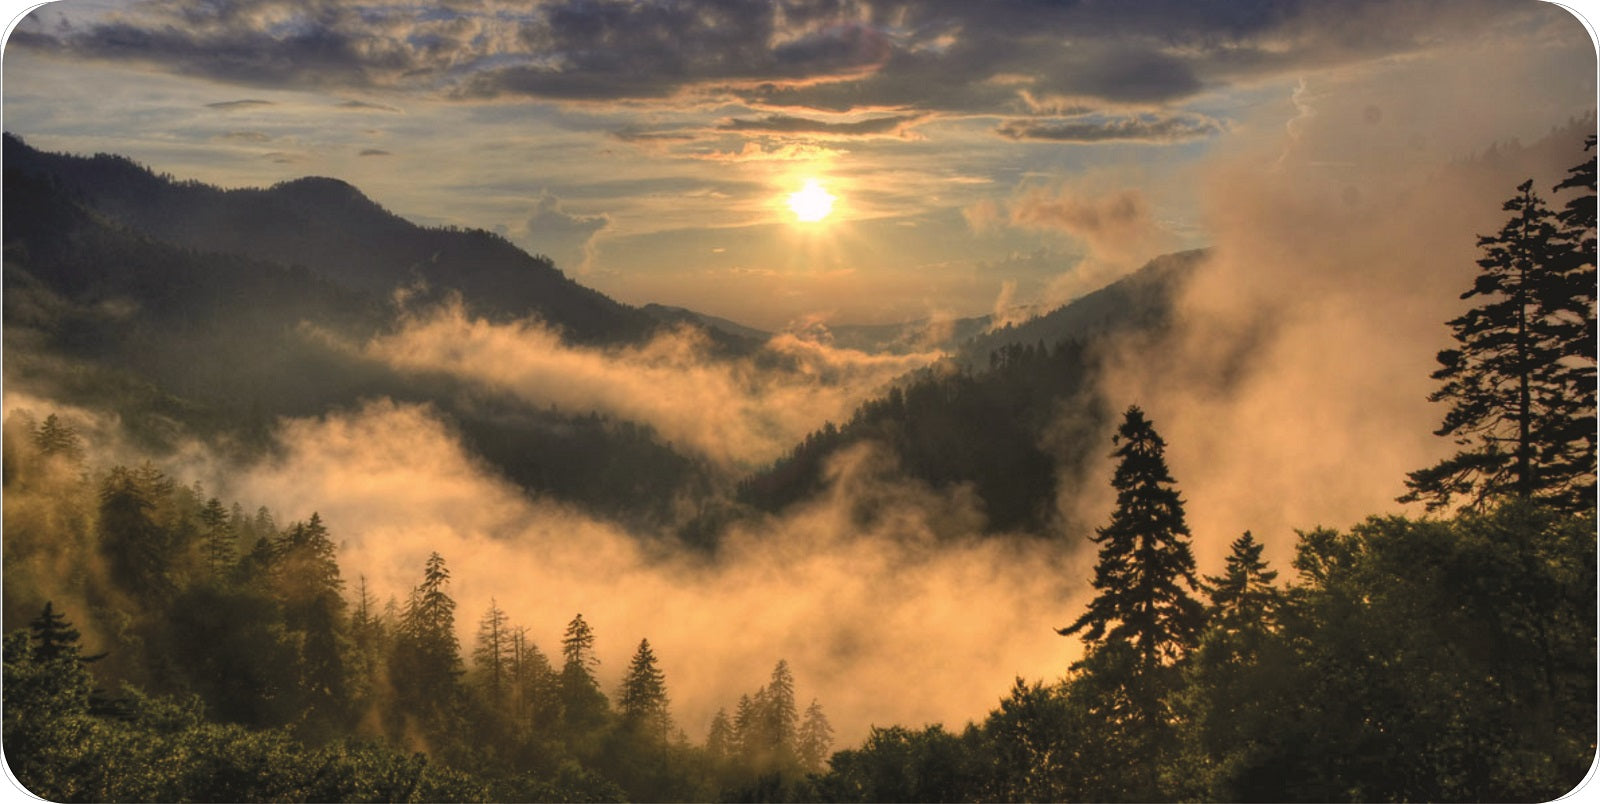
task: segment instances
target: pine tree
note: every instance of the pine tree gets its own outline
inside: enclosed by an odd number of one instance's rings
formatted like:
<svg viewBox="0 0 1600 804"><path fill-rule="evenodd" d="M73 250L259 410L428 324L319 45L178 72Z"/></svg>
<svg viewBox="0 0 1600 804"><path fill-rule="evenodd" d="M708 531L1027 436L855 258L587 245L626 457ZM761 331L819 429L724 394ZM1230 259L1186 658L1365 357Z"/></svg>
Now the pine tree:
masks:
<svg viewBox="0 0 1600 804"><path fill-rule="evenodd" d="M1504 496L1545 501L1570 510L1594 505L1593 268L1574 264L1570 242L1574 228L1583 224L1582 204L1570 211L1567 237L1528 180L1502 208L1513 215L1497 234L1479 237L1481 271L1462 299L1482 297L1482 303L1449 322L1459 348L1440 351L1434 378L1444 383L1429 399L1451 403L1437 435L1451 437L1462 450L1434 466L1410 473L1403 502L1422 501L1433 511L1462 496L1475 509Z"/></svg>
<svg viewBox="0 0 1600 804"><path fill-rule="evenodd" d="M51 413L39 427L34 437L36 447L45 456L60 456L75 464L83 461L84 453L79 436L73 428L61 421L56 414Z"/></svg>
<svg viewBox="0 0 1600 804"><path fill-rule="evenodd" d="M562 646L564 665L571 665L581 667L587 672L599 665L599 660L593 655L594 636L591 628L583 618L582 614L578 612L569 623L563 637Z"/></svg>
<svg viewBox="0 0 1600 804"><path fill-rule="evenodd" d="M53 602L47 601L39 616L28 624L34 644L33 655L39 661L48 662L64 658L69 658L79 663L86 664L102 659L106 654L82 656L79 643L80 634L66 619L65 615L54 611Z"/></svg>
<svg viewBox="0 0 1600 804"><path fill-rule="evenodd" d="M760 716L761 728L765 742L764 748L772 752L775 757L786 759L793 756L798 716L795 701L793 676L786 660L779 660L766 687Z"/></svg>
<svg viewBox="0 0 1600 804"><path fill-rule="evenodd" d="M580 732L594 729L605 723L610 706L591 670L600 663L593 653L594 634L580 613L567 626L562 645L564 662L559 679L563 716L568 728Z"/></svg>
<svg viewBox="0 0 1600 804"><path fill-rule="evenodd" d="M671 725L664 676L646 638L640 644L632 660L622 686L619 701L624 724L642 733L661 736L664 742Z"/></svg>
<svg viewBox="0 0 1600 804"><path fill-rule="evenodd" d="M1149 669L1179 655L1194 645L1204 617L1203 607L1188 593L1198 587L1182 501L1164 461L1164 442L1138 407L1131 405L1113 443L1120 445L1111 455L1120 460L1111 483L1117 491L1117 506L1110 523L1090 538L1101 547L1092 587L1099 592L1087 611L1071 625L1057 631L1064 636L1084 631L1083 639L1090 643L1124 643L1136 651L1141 667Z"/></svg>
<svg viewBox="0 0 1600 804"><path fill-rule="evenodd" d="M725 709L720 707L712 720L708 730L706 745L706 750L711 759L718 762L725 761L735 753L736 747L736 736Z"/></svg>
<svg viewBox="0 0 1600 804"><path fill-rule="evenodd" d="M513 706L518 722L529 728L539 725L554 724L561 720L563 711L559 678L546 656L527 636L527 629L519 627L511 630L512 655L511 674L513 689Z"/></svg>
<svg viewBox="0 0 1600 804"><path fill-rule="evenodd" d="M199 517L204 530L204 547L207 566L213 578L222 578L234 562L236 549L236 537L229 514L217 497L211 497L200 511Z"/></svg>
<svg viewBox="0 0 1600 804"><path fill-rule="evenodd" d="M504 611L499 609L495 599L491 597L491 605L480 621L473 658L490 702L498 706L504 701L508 678L508 667L514 657L513 646L508 626L508 617Z"/></svg>
<svg viewBox="0 0 1600 804"><path fill-rule="evenodd" d="M422 583L412 591L401 615L391 668L391 680L400 698L436 729L443 729L456 711L461 692L458 681L463 671L454 620L455 603L445 589L450 577L443 558L437 553L432 553L426 561Z"/></svg>
<svg viewBox="0 0 1600 804"><path fill-rule="evenodd" d="M809 772L820 772L833 744L833 731L819 704L814 698L807 708L798 732L798 755L803 768Z"/></svg>
<svg viewBox="0 0 1600 804"><path fill-rule="evenodd" d="M1592 156L1569 170L1569 176L1555 187L1555 191L1578 190L1557 215L1561 226L1560 253L1556 267L1559 283L1551 283L1556 292L1541 302L1552 318L1550 324L1564 356L1558 378L1563 391L1559 400L1563 407L1557 414L1560 427L1553 430L1545 448L1551 452L1544 457L1557 475L1575 478L1571 497L1575 510L1594 505L1594 478L1596 470L1596 287L1596 160ZM1593 134L1585 140L1585 151L1593 151L1597 143Z"/></svg>
<svg viewBox="0 0 1600 804"><path fill-rule="evenodd" d="M1264 546L1255 540L1247 530L1241 537L1233 542L1223 576L1206 576L1213 609L1217 618L1227 627L1236 627L1241 624L1253 624L1270 625L1275 619L1281 594L1273 584L1278 574L1276 570L1267 570L1267 564L1261 557Z"/></svg>
<svg viewBox="0 0 1600 804"><path fill-rule="evenodd" d="M755 698L748 694L741 695L737 703L732 728L732 743L737 754L747 763L753 760L758 749L759 740L759 710L764 691L758 691Z"/></svg>

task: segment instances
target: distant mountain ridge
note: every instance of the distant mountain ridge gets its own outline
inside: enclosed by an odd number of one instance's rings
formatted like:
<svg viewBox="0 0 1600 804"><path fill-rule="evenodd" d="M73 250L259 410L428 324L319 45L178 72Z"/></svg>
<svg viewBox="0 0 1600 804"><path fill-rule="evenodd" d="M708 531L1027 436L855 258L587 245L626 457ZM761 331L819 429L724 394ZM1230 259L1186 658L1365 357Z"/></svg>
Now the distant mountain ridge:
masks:
<svg viewBox="0 0 1600 804"><path fill-rule="evenodd" d="M458 291L473 311L494 318L537 316L577 342L601 343L637 340L658 327L655 318L571 280L547 259L529 255L505 239L487 231L421 227L387 211L345 181L311 176L267 187L227 190L157 174L125 157L103 154L87 157L41 152L8 132L4 136L5 169L46 178L103 215L158 240L198 251L246 254L287 265L302 265L353 290L385 294L400 286L422 285L434 296Z"/></svg>

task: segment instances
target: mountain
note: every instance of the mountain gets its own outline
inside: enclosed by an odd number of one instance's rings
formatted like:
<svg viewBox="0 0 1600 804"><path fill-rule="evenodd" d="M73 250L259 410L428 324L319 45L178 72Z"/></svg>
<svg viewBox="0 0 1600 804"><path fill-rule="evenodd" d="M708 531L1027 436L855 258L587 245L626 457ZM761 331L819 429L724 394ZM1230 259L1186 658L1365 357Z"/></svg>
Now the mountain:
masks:
<svg viewBox="0 0 1600 804"><path fill-rule="evenodd" d="M656 330L656 318L570 280L546 258L531 256L503 238L487 231L420 227L388 211L342 180L317 177L295 179L266 188L226 189L160 175L121 156L103 154L87 157L41 152L8 133L3 137L5 170L45 180L106 219L173 246L194 251L240 254L289 266L298 265L352 290L386 295L401 287L424 286L421 299L438 298L451 291L459 293L472 311L494 318L537 316L577 343L632 342Z"/></svg>
<svg viewBox="0 0 1600 804"><path fill-rule="evenodd" d="M746 326L724 318L701 313L680 307L649 303L641 307L641 311L663 323L672 324L687 323L702 327L710 331L757 343L763 342L772 337L772 333Z"/></svg>
<svg viewBox="0 0 1600 804"><path fill-rule="evenodd" d="M466 446L520 486L642 526L671 518L675 499L707 493L710 471L702 462L675 451L648 427L580 411L553 411L446 376L405 375L338 344L359 343L397 326L397 311L378 273L349 268L334 272L263 257L250 251L204 250L157 236L183 227L178 209L202 196L277 207L281 213L340 220L360 230L347 241L337 240L337 227L320 225L312 233L357 264L380 228L453 247L485 241L469 233L420 229L391 217L346 184L319 179L290 182L267 191L227 191L157 176L118 157L75 158L40 154L8 136L4 191L4 368L7 387L115 415L140 448L157 457L192 435L246 460L274 449L271 432L278 418L322 415L380 398L431 405L455 427ZM619 341L653 332L657 322L561 278L547 285L555 296L533 304L591 340ZM169 212L134 216L119 202L147 189L159 197L149 205ZM217 243L269 240L266 227L240 223L247 233L209 235ZM316 211L302 214L282 206L300 198ZM515 262L538 269L538 261L524 256Z"/></svg>
<svg viewBox="0 0 1600 804"><path fill-rule="evenodd" d="M1054 504L1059 489L1082 482L1103 482L1081 476L1091 459L1104 450L1113 405L1101 395L1097 380L1099 349L1118 337L1135 331L1153 334L1168 326L1176 297L1206 252L1192 251L1157 258L1133 274L1040 317L971 338L958 349L956 357L910 376L882 397L862 405L843 425L825 424L768 469L746 478L739 487L738 501L764 511L777 511L809 497L823 487L824 467L830 458L859 443L873 443L889 452L904 472L936 488L971 487L984 507L991 531L1048 532L1059 520Z"/></svg>
<svg viewBox="0 0 1600 804"><path fill-rule="evenodd" d="M976 367L983 365L994 352L1012 344L1053 344L1070 339L1096 339L1161 325L1172 303L1172 295L1203 260L1208 252L1200 249L1159 256L1134 272L1102 288L1080 297L1045 314L978 334L962 343L957 351L957 359L965 365Z"/></svg>

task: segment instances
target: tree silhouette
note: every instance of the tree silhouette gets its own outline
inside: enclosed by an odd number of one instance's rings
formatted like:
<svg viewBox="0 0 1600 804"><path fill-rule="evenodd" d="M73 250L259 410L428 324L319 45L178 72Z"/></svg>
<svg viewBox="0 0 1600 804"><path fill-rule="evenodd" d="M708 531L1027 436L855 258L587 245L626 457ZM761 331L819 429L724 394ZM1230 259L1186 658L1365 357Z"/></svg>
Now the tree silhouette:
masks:
<svg viewBox="0 0 1600 804"><path fill-rule="evenodd" d="M592 672L599 662L593 653L594 634L579 612L569 624L562 641L563 663L559 679L560 696L564 708L563 713L567 727L576 731L586 731L603 725L609 712L608 702Z"/></svg>
<svg viewBox="0 0 1600 804"><path fill-rule="evenodd" d="M632 660L622 686L619 703L624 725L645 734L658 735L664 739L671 726L664 675L658 666L647 639L643 638Z"/></svg>
<svg viewBox="0 0 1600 804"><path fill-rule="evenodd" d="M1571 510L1594 505L1594 289L1592 200L1574 199L1560 220L1534 191L1529 179L1502 208L1513 214L1498 233L1479 238L1481 271L1462 299L1481 297L1481 303L1449 322L1458 346L1438 353L1440 368L1431 375L1444 383L1429 399L1451 403L1437 435L1451 437L1462 450L1434 466L1410 473L1403 502L1424 501L1430 511L1444 507L1457 497L1466 497L1470 507L1480 508L1494 498L1508 496L1540 500ZM1593 163L1578 167L1563 186L1593 186Z"/></svg>
<svg viewBox="0 0 1600 804"><path fill-rule="evenodd" d="M79 436L73 428L60 421L57 415L53 413L47 416L34 435L35 444L43 455L59 455L74 463L81 463L84 457L84 452Z"/></svg>
<svg viewBox="0 0 1600 804"><path fill-rule="evenodd" d="M461 693L458 681L463 671L454 621L455 602L444 589L450 577L443 558L437 553L432 553L426 561L423 580L411 593L400 619L391 670L391 680L400 698L436 732L443 731L452 719L458 716Z"/></svg>
<svg viewBox="0 0 1600 804"><path fill-rule="evenodd" d="M1267 624L1274 619L1282 594L1273 584L1278 575L1277 570L1267 570L1267 564L1261 557L1264 545L1254 540L1251 532L1247 531L1233 543L1223 576L1206 576L1214 614L1227 628L1252 623Z"/></svg>
<svg viewBox="0 0 1600 804"><path fill-rule="evenodd" d="M814 698L807 708L797 734L799 758L803 768L809 772L821 771L834 741L833 730L818 702Z"/></svg>
<svg viewBox="0 0 1600 804"><path fill-rule="evenodd" d="M1072 624L1057 631L1064 636L1082 632L1087 643L1125 643L1135 650L1143 667L1153 667L1191 647L1203 623L1203 608L1188 592L1198 588L1182 503L1164 460L1164 442L1138 407L1130 406L1113 442L1119 445L1112 455L1120 460L1111 484L1117 491L1117 506L1110 523L1090 538L1101 547L1092 587L1099 592L1087 611Z"/></svg>

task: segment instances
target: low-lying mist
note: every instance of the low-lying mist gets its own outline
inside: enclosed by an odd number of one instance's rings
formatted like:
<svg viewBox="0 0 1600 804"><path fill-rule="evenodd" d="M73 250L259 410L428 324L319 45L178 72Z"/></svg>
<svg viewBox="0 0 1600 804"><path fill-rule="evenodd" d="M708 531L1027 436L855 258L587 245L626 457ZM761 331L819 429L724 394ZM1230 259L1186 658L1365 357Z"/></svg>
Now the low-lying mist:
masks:
<svg viewBox="0 0 1600 804"><path fill-rule="evenodd" d="M464 648L471 645L478 619L493 599L549 654L557 654L565 622L580 611L596 631L601 683L613 692L639 639L648 637L665 671L675 716L690 735L699 740L714 712L761 685L778 658L787 659L795 671L799 700L820 699L844 744L859 741L870 724L964 722L991 707L1016 675L1051 678L1063 672L1079 646L1050 632L1071 614L1082 568L1069 565L1067 544L1037 540L977 539L982 515L963 491L937 492L898 477L882 456L865 446L845 453L832 462L826 494L777 516L739 524L725 538L715 557L663 548L579 511L525 494L484 470L428 407L376 402L356 411L282 423L282 458L235 476L223 489L228 496L269 505L283 523L318 511L341 547L340 560L349 586L362 574L375 597L404 600L433 550L448 560Z"/></svg>
<svg viewBox="0 0 1600 804"><path fill-rule="evenodd" d="M471 316L457 303L405 316L401 330L375 339L360 348L363 354L404 371L445 373L514 394L529 403L577 412L594 410L620 418L647 423L673 444L728 469L746 471L772 461L827 421L843 422L859 404L879 392L893 379L942 358L938 350L903 354L869 354L783 333L771 338L756 357L712 357L705 333L686 327L658 335L642 345L606 350L567 346L558 333L533 320L499 324Z"/></svg>

